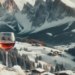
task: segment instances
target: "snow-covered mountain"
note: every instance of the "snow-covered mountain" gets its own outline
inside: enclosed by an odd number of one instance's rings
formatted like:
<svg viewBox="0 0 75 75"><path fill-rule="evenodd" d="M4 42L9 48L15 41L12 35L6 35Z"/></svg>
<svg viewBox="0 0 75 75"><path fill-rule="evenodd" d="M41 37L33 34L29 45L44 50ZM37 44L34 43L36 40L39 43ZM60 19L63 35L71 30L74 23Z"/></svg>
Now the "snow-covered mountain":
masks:
<svg viewBox="0 0 75 75"><path fill-rule="evenodd" d="M68 43L73 42L75 41L74 37L75 33L71 31L75 29L74 23L75 25L75 3L73 1L69 0L64 0L66 1L62 0L33 0L32 3L28 0L27 2L27 0L23 1L19 0L19 2L16 1L18 0L4 0L2 1L4 2L0 1L1 2L0 7L0 24L2 27L2 23L5 23L5 26L9 27L4 30L9 31L7 30L9 29L19 36L24 36L22 37L29 36L29 39L33 38L38 39L42 41L45 41L46 43L53 44L63 44L61 43L65 44ZM52 34L52 36L51 36L47 34ZM5 29L1 28L3 30Z"/></svg>

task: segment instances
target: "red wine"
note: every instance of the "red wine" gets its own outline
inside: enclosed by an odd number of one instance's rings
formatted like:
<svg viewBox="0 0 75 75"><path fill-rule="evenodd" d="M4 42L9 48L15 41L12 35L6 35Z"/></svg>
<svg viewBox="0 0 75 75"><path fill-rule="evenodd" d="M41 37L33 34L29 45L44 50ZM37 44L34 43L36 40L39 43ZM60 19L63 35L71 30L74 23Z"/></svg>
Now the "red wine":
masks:
<svg viewBox="0 0 75 75"><path fill-rule="evenodd" d="M0 47L7 52L8 51L12 49L15 43L13 42L3 42L5 43L0 43Z"/></svg>

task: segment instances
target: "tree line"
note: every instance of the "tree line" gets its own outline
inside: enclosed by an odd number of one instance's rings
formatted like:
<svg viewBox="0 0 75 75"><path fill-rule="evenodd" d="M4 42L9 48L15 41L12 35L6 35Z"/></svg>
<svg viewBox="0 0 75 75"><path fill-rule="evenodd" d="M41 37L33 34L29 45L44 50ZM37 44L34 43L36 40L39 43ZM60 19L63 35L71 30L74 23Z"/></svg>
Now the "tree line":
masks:
<svg viewBox="0 0 75 75"><path fill-rule="evenodd" d="M23 54L22 55L21 57L20 53L19 55L17 49L15 48L11 50L10 50L8 54L8 66L11 67L15 65L19 65L23 68L22 69L28 70L26 69L30 70L35 68L35 66L34 62L30 61L27 55ZM1 60L3 64L6 65L6 55L4 50L0 49L0 62Z"/></svg>

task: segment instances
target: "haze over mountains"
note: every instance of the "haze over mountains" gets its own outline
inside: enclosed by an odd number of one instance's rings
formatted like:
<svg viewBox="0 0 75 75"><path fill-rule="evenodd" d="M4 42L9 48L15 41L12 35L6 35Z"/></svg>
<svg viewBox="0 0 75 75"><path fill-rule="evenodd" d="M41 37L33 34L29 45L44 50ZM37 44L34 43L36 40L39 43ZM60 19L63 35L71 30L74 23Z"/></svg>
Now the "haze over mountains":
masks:
<svg viewBox="0 0 75 75"><path fill-rule="evenodd" d="M54 45L63 44L67 44L73 42L75 42L75 37L74 39L75 35L75 3L73 2L74 0L46 0L22 0L24 1L20 0L0 0L1 4L0 5L0 32L3 31L13 31L16 35L17 36L24 37L28 37L30 39L32 38L37 39L41 41L44 41L49 44Z"/></svg>

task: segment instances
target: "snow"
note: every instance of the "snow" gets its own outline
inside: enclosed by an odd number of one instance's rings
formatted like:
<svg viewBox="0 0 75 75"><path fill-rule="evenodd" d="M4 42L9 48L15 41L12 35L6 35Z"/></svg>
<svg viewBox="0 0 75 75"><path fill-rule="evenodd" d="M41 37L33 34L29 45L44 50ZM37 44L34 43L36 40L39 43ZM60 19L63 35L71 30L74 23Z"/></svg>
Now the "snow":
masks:
<svg viewBox="0 0 75 75"><path fill-rule="evenodd" d="M17 73L16 72L6 71L8 70L4 70L0 72L0 75L17 75Z"/></svg>
<svg viewBox="0 0 75 75"><path fill-rule="evenodd" d="M40 75L54 75L54 74L47 72L44 73Z"/></svg>
<svg viewBox="0 0 75 75"><path fill-rule="evenodd" d="M20 33L17 34L23 34L28 32L32 30L33 30L32 25L31 21L30 23L28 19L27 20L27 15L25 14L20 13L22 12L19 12L15 13L15 16L17 20L24 28ZM32 29L31 30L31 28L32 28Z"/></svg>
<svg viewBox="0 0 75 75"><path fill-rule="evenodd" d="M69 22L69 24L63 31L67 30L67 28L68 30L70 26L71 26L73 22Z"/></svg>
<svg viewBox="0 0 75 75"><path fill-rule="evenodd" d="M17 72L18 75L25 75L25 74L21 68L20 66L16 65L14 66L13 67L14 71Z"/></svg>
<svg viewBox="0 0 75 75"><path fill-rule="evenodd" d="M64 19L60 19L57 21L53 21L48 23L47 20L41 27L37 27L33 32L30 33L35 33L48 28L59 26L69 22L75 21L75 18L71 17L65 17Z"/></svg>
<svg viewBox="0 0 75 75"><path fill-rule="evenodd" d="M70 32L74 32L75 34L75 29L74 29Z"/></svg>
<svg viewBox="0 0 75 75"><path fill-rule="evenodd" d="M46 71L40 68L35 69L40 72Z"/></svg>
<svg viewBox="0 0 75 75"><path fill-rule="evenodd" d="M0 64L0 75L26 75L23 71L20 66L16 65L11 68L11 69L14 69L11 71L5 69L4 67L6 66ZM3 68L4 68L4 69ZM2 70L1 70L2 69Z"/></svg>
<svg viewBox="0 0 75 75"><path fill-rule="evenodd" d="M72 75L73 73L73 71L69 70L65 70L67 71L61 71L55 72L59 74L61 73L65 73L69 75Z"/></svg>
<svg viewBox="0 0 75 75"><path fill-rule="evenodd" d="M63 65L69 68L67 69L71 69L75 70L75 69L73 69L75 66L75 62L72 61L72 60L74 57L70 55L63 51L62 50L62 54L66 56L66 59L65 57L57 56L59 55L55 56L50 56L46 55L50 52L52 51L50 50L57 51L58 51L59 53L60 49L55 49L48 47L41 46L39 47L30 45L32 44L27 43L16 42L15 45L15 46L18 50L18 52L20 55L24 54L28 55L28 56L31 61L35 61L36 53L37 55L42 57L42 60L38 61L38 62L42 64L43 67L43 64L48 64L48 62L50 66L53 65L55 66L55 61L56 59L56 63L65 64ZM16 65L14 65L12 69L14 70L12 71L8 71L4 69L4 70L0 72L0 75L6 75L4 74L9 75L25 75L25 74L21 68L20 66ZM28 52L23 50L23 48L28 48L28 50L32 50L32 52ZM54 74L47 72L46 72L41 75L43 75L47 74L50 75L54 75ZM40 68L37 68L35 69L41 72L44 71L44 70ZM73 71L67 70L66 69L66 73L70 73ZM1 69L2 68L6 66L0 65L0 71ZM75 43L72 43L71 46L75 45ZM22 51L19 51L20 48L22 48ZM36 63L35 63L36 65L38 64ZM75 73L71 74L74 75L74 74ZM64 72L63 70L62 72Z"/></svg>
<svg viewBox="0 0 75 75"><path fill-rule="evenodd" d="M42 57L42 60L40 61L39 62L43 64L46 63L48 63L55 66L56 63L58 63L63 64L69 68L71 69L72 67L74 70L75 64L75 62L71 60L75 58L74 57L70 55L63 51L62 52L62 53L65 57L57 55L58 56L50 56L46 55L50 52L52 51L50 50L56 51L60 51L60 49L55 49L47 47L42 46L40 47L30 45L32 44L24 43L23 44L21 43L17 44L16 43L15 47L20 48L27 48L28 50L32 50L32 52L24 51L25 50L19 51L18 49L18 52L21 56L23 54L28 55L28 56L31 61L35 61L36 53L37 55ZM45 47L45 51L44 49ZM56 62L54 61L56 60ZM63 46L63 48L64 48L64 47Z"/></svg>
<svg viewBox="0 0 75 75"><path fill-rule="evenodd" d="M71 74L74 75L75 75L75 73Z"/></svg>
<svg viewBox="0 0 75 75"><path fill-rule="evenodd" d="M71 48L74 48L75 47L75 43L71 43L68 45L63 45L55 46L55 48L63 50L67 50Z"/></svg>
<svg viewBox="0 0 75 75"><path fill-rule="evenodd" d="M75 8L75 3L70 0L61 0L62 2L66 4L66 5L72 7L70 8Z"/></svg>
<svg viewBox="0 0 75 75"><path fill-rule="evenodd" d="M46 33L50 36L52 36L52 33Z"/></svg>

